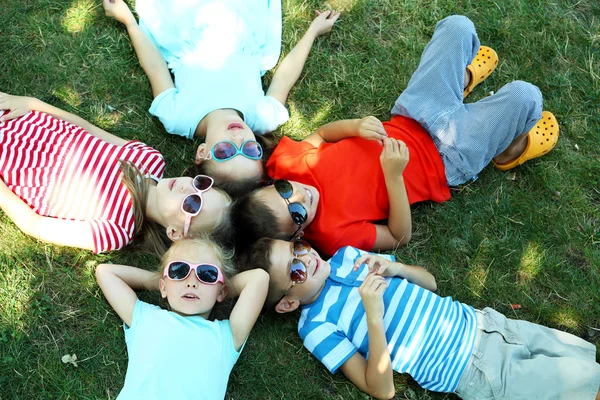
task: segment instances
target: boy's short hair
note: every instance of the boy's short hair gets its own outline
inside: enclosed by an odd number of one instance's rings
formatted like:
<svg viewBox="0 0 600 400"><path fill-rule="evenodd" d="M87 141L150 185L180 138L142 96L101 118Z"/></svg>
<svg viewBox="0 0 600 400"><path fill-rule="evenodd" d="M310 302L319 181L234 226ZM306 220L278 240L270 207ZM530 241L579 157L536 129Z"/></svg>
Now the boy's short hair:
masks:
<svg viewBox="0 0 600 400"><path fill-rule="evenodd" d="M257 268L261 268L270 274L272 247L275 241L275 239L264 237L254 243L241 254L237 257L236 264L237 273L239 273ZM263 309L267 311L272 310L275 305L283 293L272 285L274 281L270 280L268 294Z"/></svg>
<svg viewBox="0 0 600 400"><path fill-rule="evenodd" d="M231 196L235 198L243 196L256 189L264 183L262 178L249 178L240 180L227 174L220 173L218 169L215 166L215 162L206 162L206 161L199 164L194 164L193 168L195 175L206 175L212 177L214 181L214 186L219 187Z"/></svg>
<svg viewBox="0 0 600 400"><path fill-rule="evenodd" d="M275 214L265 201L257 197L259 190L258 189L238 200L233 208L236 235L235 246L238 251L245 251L248 247L259 239L264 237L276 239L286 239L286 236L279 230L279 223Z"/></svg>

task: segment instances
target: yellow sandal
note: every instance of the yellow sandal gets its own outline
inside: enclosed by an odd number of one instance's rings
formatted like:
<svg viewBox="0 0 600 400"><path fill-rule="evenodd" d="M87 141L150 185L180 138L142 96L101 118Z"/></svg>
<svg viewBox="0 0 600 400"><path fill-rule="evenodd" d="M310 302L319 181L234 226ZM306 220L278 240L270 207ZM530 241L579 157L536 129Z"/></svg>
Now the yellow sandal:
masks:
<svg viewBox="0 0 600 400"><path fill-rule="evenodd" d="M529 160L539 157L547 153L554 148L558 140L559 134L559 125L554 115L548 111L542 111L542 117L532 129L528 133L528 142L524 152L515 160L506 164L498 164L492 161L495 168L504 171L509 170L518 166Z"/></svg>
<svg viewBox="0 0 600 400"><path fill-rule="evenodd" d="M472 76L468 86L464 90L464 94L463 98L466 98L469 93L480 83L490 76L495 69L498 63L498 55L492 48L485 46L480 46L480 48L472 62L467 68Z"/></svg>

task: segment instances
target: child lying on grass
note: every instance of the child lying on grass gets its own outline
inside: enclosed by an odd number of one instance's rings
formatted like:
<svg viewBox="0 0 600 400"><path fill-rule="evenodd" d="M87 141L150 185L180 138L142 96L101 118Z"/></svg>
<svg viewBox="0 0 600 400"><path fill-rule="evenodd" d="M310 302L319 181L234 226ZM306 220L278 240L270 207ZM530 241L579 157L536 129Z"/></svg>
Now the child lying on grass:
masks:
<svg viewBox="0 0 600 400"><path fill-rule="evenodd" d="M391 399L395 393L393 371L410 374L424 389L440 392L454 392L464 399L562 399L567 400L600 398L600 365L596 363L595 346L573 335L528 322L510 319L490 308L479 310L448 297L440 297L433 293L436 289L435 277L421 267L406 265L395 261L393 256L372 254L350 247L340 248L330 260L325 261L303 240L291 242L264 238L256 242L239 261L239 269L262 266L269 272L270 278L266 307L283 314L301 308L298 331L306 347L333 373L339 370L360 389L377 398Z"/></svg>
<svg viewBox="0 0 600 400"><path fill-rule="evenodd" d="M267 292L269 276L263 271L258 269L241 273L235 276L226 284L227 276L232 268L221 248L209 239L186 239L175 243L165 255L159 274L137 268L122 265L100 264L96 270L97 280L107 300L124 323L125 335L129 360L124 386L118 399L222 399L225 395L229 375L263 306ZM239 298L228 320L208 320L215 303L222 301L227 296ZM135 291L135 290L160 290L160 295L168 301L169 311L139 300Z"/></svg>
<svg viewBox="0 0 600 400"><path fill-rule="evenodd" d="M553 148L558 137L558 125L553 115L542 111L542 95L536 86L522 81L510 82L495 94L471 104L464 104L463 98L495 69L497 57L492 49L481 47L473 23L464 16L451 16L438 23L432 38L423 53L419 66L393 108L391 121L382 123L374 117L332 122L299 142L283 137L267 163L268 175L277 180L274 185L255 191L237 205L234 219L238 221L238 242L242 248L261 237L288 239L303 230L306 239L327 255L348 244L365 250L394 248L409 241L412 235L411 204L423 201L443 202L450 198L449 186L456 186L476 178L480 171L492 161L497 168L504 170L512 168L532 158L541 156Z"/></svg>

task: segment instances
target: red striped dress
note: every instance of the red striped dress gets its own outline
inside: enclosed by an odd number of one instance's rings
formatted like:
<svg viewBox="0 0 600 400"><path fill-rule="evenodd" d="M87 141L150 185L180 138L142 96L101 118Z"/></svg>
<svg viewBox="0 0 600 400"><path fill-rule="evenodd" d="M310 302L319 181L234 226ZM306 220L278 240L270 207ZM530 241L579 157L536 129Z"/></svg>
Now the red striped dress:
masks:
<svg viewBox="0 0 600 400"><path fill-rule="evenodd" d="M156 180L161 179L165 168L164 159L158 151L138 141L130 141L122 147L105 142L77 126L41 112L34 111L22 117L0 124L0 179L38 214L43 216L87 222L92 232L96 253L119 249L132 242L134 230L134 219L131 195L121 181L120 160L130 161L143 173ZM0 111L0 117L7 112Z"/></svg>

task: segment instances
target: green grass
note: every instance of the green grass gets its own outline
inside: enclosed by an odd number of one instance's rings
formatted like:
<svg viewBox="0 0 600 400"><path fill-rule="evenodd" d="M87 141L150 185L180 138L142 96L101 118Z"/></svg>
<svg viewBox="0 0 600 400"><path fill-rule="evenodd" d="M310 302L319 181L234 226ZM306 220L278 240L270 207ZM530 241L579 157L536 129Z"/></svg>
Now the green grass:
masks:
<svg viewBox="0 0 600 400"><path fill-rule="evenodd" d="M329 4L344 11L332 34L317 40L302 76L289 99L291 119L279 132L299 139L330 120L374 115L385 120L396 97L405 87L438 20L453 13L466 14L475 22L482 43L496 48L501 60L495 73L469 96L471 102L517 78L537 84L544 94L545 108L554 112L561 124L561 138L552 153L505 174L488 167L477 181L452 191L453 199L442 205L424 203L414 207L415 236L410 244L396 252L401 259L427 266L438 279L439 293L479 307L491 306L513 318L521 318L571 332L598 344L600 324L600 155L600 7L597 1L457 1L338 0ZM152 269L157 263L153 258L120 252L96 256L87 252L47 245L26 237L0 212L0 399L114 399L122 386L128 360L120 322L96 286L93 271L99 262L127 263ZM105 18L99 0L5 0L0 15L0 90L8 93L35 96L76 113L122 137L140 139L161 150L168 161L167 176L178 176L192 159L194 143L165 134L159 122L146 113L152 98L150 88L122 26ZM295 329L295 316L261 316L230 379L228 399L319 399L359 399L366 398L340 375L331 376L302 346ZM312 9L325 7L324 2L284 0L284 52L288 52L310 23ZM397 399L439 399L456 397L425 392L408 378L397 376ZM80 361L77 367L61 363L62 355L75 353ZM513 311L509 305L517 303L523 308ZM149 293L144 299L157 299Z"/></svg>

